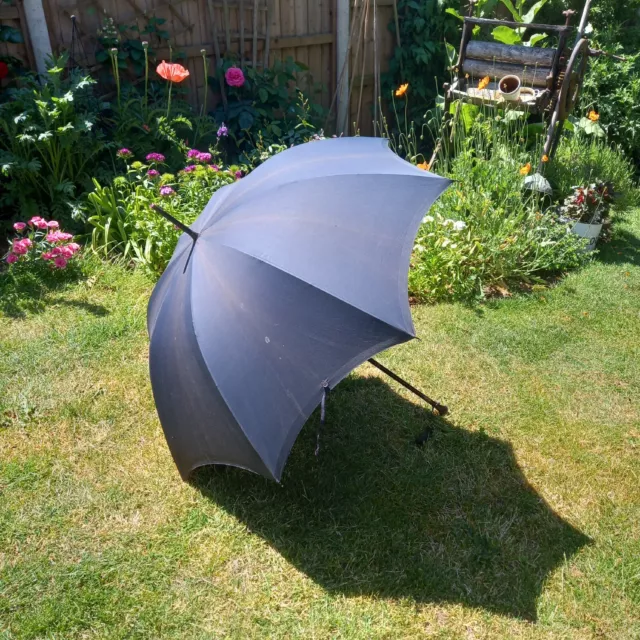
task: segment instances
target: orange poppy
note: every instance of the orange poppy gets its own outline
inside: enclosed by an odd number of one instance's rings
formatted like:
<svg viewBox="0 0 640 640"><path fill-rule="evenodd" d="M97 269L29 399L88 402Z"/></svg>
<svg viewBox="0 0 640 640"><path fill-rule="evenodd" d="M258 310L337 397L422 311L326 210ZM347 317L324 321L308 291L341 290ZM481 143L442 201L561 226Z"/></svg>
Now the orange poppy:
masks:
<svg viewBox="0 0 640 640"><path fill-rule="evenodd" d="M520 168L520 174L524 176L525 176L529 174L531 170L531 164L529 161L527 164Z"/></svg>
<svg viewBox="0 0 640 640"><path fill-rule="evenodd" d="M428 171L430 167L429 163L427 163L426 161L415 165L420 169L421 169L425 171Z"/></svg>
<svg viewBox="0 0 640 640"><path fill-rule="evenodd" d="M587 117L590 120L593 122L597 122L598 121L600 116L599 115L596 111L592 110L590 110Z"/></svg>
<svg viewBox="0 0 640 640"><path fill-rule="evenodd" d="M191 73L181 65L174 63L167 63L163 60L157 67L157 73L164 79L173 83L179 83L186 79Z"/></svg>
<svg viewBox="0 0 640 640"><path fill-rule="evenodd" d="M545 163L549 161L549 159L548 155L544 154L541 159L542 162Z"/></svg>
<svg viewBox="0 0 640 640"><path fill-rule="evenodd" d="M478 85L478 89L481 90L485 89L489 84L490 82L490 78L489 76L485 76L480 80Z"/></svg>
<svg viewBox="0 0 640 640"><path fill-rule="evenodd" d="M405 94L408 89L409 85L408 83L404 83L406 84L401 84L397 90L395 92L395 96L397 97L401 97Z"/></svg>

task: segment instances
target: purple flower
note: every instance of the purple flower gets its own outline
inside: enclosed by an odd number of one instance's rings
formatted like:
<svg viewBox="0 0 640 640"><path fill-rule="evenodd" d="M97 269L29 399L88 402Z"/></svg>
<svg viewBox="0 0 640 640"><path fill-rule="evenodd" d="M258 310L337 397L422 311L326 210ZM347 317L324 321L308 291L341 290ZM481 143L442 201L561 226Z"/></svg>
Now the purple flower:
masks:
<svg viewBox="0 0 640 640"><path fill-rule="evenodd" d="M218 138L222 137L226 137L228 134L228 129L223 122L221 126L219 128L217 132L217 136Z"/></svg>
<svg viewBox="0 0 640 640"><path fill-rule="evenodd" d="M193 171L197 169L197 166L195 165L189 165L184 168L184 172L187 173L193 172Z"/></svg>
<svg viewBox="0 0 640 640"><path fill-rule="evenodd" d="M215 171L219 171L219 169L218 165L213 164L209 164L208 167L210 170Z"/></svg>
<svg viewBox="0 0 640 640"><path fill-rule="evenodd" d="M200 155L200 151L196 149L190 149L187 154L187 158L189 159L196 158Z"/></svg>
<svg viewBox="0 0 640 640"><path fill-rule="evenodd" d="M243 174L241 170L237 170L235 173L236 180L237 179L239 179L243 177Z"/></svg>
<svg viewBox="0 0 640 640"><path fill-rule="evenodd" d="M160 195L163 196L170 196L175 194L175 192L173 188L169 186L164 186L160 188Z"/></svg>
<svg viewBox="0 0 640 640"><path fill-rule="evenodd" d="M165 161L165 157L163 154L157 153L153 152L155 153L150 153L146 156L146 160L149 162L155 162L162 163Z"/></svg>
<svg viewBox="0 0 640 640"><path fill-rule="evenodd" d="M202 152L204 153L200 153L196 156L197 161L204 163L209 163L210 162L212 158L212 154L207 152Z"/></svg>
<svg viewBox="0 0 640 640"><path fill-rule="evenodd" d="M133 155L131 151L127 148L122 148L118 150L116 155L121 158L125 159L130 157Z"/></svg>
<svg viewBox="0 0 640 640"><path fill-rule="evenodd" d="M149 169L147 172L147 176L148 176L151 178L155 178L159 176L159 171L158 171L154 169Z"/></svg>

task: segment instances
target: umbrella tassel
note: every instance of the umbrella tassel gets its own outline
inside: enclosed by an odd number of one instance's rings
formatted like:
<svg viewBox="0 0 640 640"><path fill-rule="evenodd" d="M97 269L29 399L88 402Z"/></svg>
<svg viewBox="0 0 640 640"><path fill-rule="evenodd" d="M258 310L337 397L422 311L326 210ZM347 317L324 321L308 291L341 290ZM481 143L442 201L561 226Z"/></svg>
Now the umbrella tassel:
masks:
<svg viewBox="0 0 640 640"><path fill-rule="evenodd" d="M320 406L320 425L318 428L317 433L315 455L317 457L319 456L320 448L320 436L321 428L326 422L326 401L330 390L327 382L325 381L323 384L323 393Z"/></svg>

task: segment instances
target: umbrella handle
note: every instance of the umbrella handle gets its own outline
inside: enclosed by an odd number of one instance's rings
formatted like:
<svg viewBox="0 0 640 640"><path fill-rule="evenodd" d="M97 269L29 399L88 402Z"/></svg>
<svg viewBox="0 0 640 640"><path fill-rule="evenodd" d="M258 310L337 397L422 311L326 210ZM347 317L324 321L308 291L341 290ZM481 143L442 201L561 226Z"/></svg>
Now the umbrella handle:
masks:
<svg viewBox="0 0 640 640"><path fill-rule="evenodd" d="M433 400L427 396L415 387L371 357L368 362L399 383L424 401L437 411L440 416L445 416L448 412L448 407Z"/></svg>
<svg viewBox="0 0 640 640"><path fill-rule="evenodd" d="M189 235L195 242L197 239L199 234L170 214L155 203L151 208L177 227L185 233Z"/></svg>

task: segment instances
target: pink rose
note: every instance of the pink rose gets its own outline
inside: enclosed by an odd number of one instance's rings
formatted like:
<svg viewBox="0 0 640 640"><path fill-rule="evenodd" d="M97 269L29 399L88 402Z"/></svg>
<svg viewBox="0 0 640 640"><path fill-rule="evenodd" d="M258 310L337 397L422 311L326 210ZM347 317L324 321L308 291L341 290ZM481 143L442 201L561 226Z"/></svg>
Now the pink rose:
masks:
<svg viewBox="0 0 640 640"><path fill-rule="evenodd" d="M67 266L67 261L64 257L60 256L59 256L55 258L54 263L56 268L63 269Z"/></svg>
<svg viewBox="0 0 640 640"><path fill-rule="evenodd" d="M43 260L47 261L52 259L54 257L52 252L43 252L41 256Z"/></svg>
<svg viewBox="0 0 640 640"><path fill-rule="evenodd" d="M69 243L67 246L71 249L73 253L75 253L81 249L80 245L76 243Z"/></svg>
<svg viewBox="0 0 640 640"><path fill-rule="evenodd" d="M30 238L24 238L18 242L20 242L20 243L28 248L30 248L32 245L33 244Z"/></svg>
<svg viewBox="0 0 640 640"><path fill-rule="evenodd" d="M68 246L66 245L62 247L61 246L60 255L61 256L68 260L68 259L72 258L74 253L72 249Z"/></svg>
<svg viewBox="0 0 640 640"><path fill-rule="evenodd" d="M58 229L60 225L59 224L58 222L54 220L50 220L47 224L48 227L52 229Z"/></svg>
<svg viewBox="0 0 640 640"><path fill-rule="evenodd" d="M16 231L19 232L23 232L27 225L25 224L27 223L22 222L15 222L13 226Z"/></svg>
<svg viewBox="0 0 640 640"><path fill-rule="evenodd" d="M241 69L236 67L230 67L225 73L225 78L228 85L234 87L243 87L245 80L244 75Z"/></svg>
<svg viewBox="0 0 640 640"><path fill-rule="evenodd" d="M38 221L35 224L38 229L44 230L48 229L48 224L46 220L42 219Z"/></svg>
<svg viewBox="0 0 640 640"><path fill-rule="evenodd" d="M61 247L54 247L50 253L52 257L56 257L61 255Z"/></svg>
<svg viewBox="0 0 640 640"><path fill-rule="evenodd" d="M6 262L10 264L17 262L19 258L17 254L11 253L6 258Z"/></svg>
<svg viewBox="0 0 640 640"><path fill-rule="evenodd" d="M73 238L73 235L69 233L65 232L58 232L58 236L59 240L65 240L63 241L70 240Z"/></svg>
<svg viewBox="0 0 640 640"><path fill-rule="evenodd" d="M60 236L60 232L56 231L52 232L51 232L46 235L46 241L52 243L58 242L60 239L59 234Z"/></svg>
<svg viewBox="0 0 640 640"><path fill-rule="evenodd" d="M29 225L36 226L39 221L44 220L39 216L33 216L28 222Z"/></svg>

